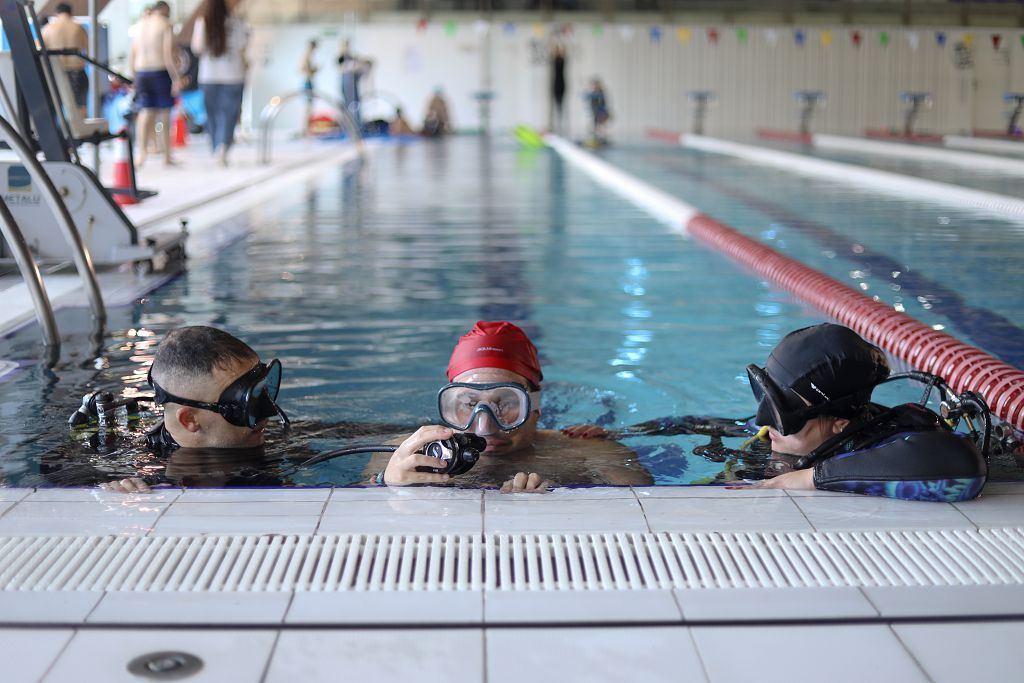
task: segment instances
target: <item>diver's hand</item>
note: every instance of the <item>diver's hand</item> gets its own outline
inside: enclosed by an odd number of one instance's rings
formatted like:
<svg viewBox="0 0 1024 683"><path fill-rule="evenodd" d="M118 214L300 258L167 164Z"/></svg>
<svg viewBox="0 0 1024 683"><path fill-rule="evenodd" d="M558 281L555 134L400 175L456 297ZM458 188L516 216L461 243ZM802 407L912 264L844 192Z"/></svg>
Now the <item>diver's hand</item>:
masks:
<svg viewBox="0 0 1024 683"><path fill-rule="evenodd" d="M531 473L519 472L511 479L503 483L500 489L500 493L546 493L552 485L550 481L541 479L539 475L535 473Z"/></svg>
<svg viewBox="0 0 1024 683"><path fill-rule="evenodd" d="M140 478L124 478L126 479L116 480L100 484L99 487L106 491L120 493L149 493L153 490Z"/></svg>
<svg viewBox="0 0 1024 683"><path fill-rule="evenodd" d="M416 471L416 467L439 467L439 460L419 452L429 443L451 437L454 431L449 428L434 425L421 427L401 444L390 459L384 473L384 483L393 486L402 486L412 484L444 483L450 479L450 475Z"/></svg>
<svg viewBox="0 0 1024 683"><path fill-rule="evenodd" d="M560 429L561 433L571 438L585 438L604 439L615 438L615 435L610 431L596 425L586 424L578 424Z"/></svg>
<svg viewBox="0 0 1024 683"><path fill-rule="evenodd" d="M808 490L814 490L815 488L813 477L813 468L807 468L809 469L797 470L782 474L772 478L759 481L748 486L731 486L726 488L735 488L739 489L752 488L775 489Z"/></svg>

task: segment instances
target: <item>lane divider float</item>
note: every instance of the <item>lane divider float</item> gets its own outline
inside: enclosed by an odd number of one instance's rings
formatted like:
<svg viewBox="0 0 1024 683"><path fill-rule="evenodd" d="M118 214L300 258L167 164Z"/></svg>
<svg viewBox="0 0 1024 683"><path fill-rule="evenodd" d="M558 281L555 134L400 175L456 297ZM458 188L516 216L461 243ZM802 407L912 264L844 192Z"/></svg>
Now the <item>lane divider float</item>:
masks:
<svg viewBox="0 0 1024 683"><path fill-rule="evenodd" d="M672 226L674 230L718 251L831 318L847 326L892 355L921 370L942 376L956 391L975 390L984 397L995 415L1018 429L1024 430L1024 373L987 353L923 323L755 240L704 214L694 207L651 187L560 137L546 134L545 142L564 159L594 179Z"/></svg>

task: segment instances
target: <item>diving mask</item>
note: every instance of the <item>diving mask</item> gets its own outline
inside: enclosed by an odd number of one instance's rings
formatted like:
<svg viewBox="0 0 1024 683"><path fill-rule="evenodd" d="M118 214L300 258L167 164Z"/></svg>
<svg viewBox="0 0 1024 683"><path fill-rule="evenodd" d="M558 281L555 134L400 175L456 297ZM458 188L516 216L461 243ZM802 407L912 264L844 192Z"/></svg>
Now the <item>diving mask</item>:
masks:
<svg viewBox="0 0 1024 683"><path fill-rule="evenodd" d="M811 384L815 396L826 399L819 403L811 404L792 387L782 388L769 376L765 369L752 364L746 368L752 391L758 404L754 423L761 426L771 426L784 436L797 433L803 429L808 420L816 416L827 414L845 416L854 408L867 402L870 394L870 388L857 390L856 392L833 398L824 393L817 385Z"/></svg>
<svg viewBox="0 0 1024 683"><path fill-rule="evenodd" d="M532 409L538 404L540 395L539 391L529 392L526 387L516 383L505 382L485 384L452 383L445 386L438 392L438 406L440 419L445 425L461 431L468 431L479 416L485 414L490 416L501 430L510 431L522 426L528 419Z"/></svg>
<svg viewBox="0 0 1024 683"><path fill-rule="evenodd" d="M286 424L290 424L288 417L275 402L279 392L282 374L282 367L279 360L275 359L268 364L259 362L249 371L237 379L223 391L216 403L196 401L176 396L167 392L154 381L151 369L148 378L148 383L154 390L155 403L163 404L168 402L218 413L232 425L254 429L261 420L279 415Z"/></svg>

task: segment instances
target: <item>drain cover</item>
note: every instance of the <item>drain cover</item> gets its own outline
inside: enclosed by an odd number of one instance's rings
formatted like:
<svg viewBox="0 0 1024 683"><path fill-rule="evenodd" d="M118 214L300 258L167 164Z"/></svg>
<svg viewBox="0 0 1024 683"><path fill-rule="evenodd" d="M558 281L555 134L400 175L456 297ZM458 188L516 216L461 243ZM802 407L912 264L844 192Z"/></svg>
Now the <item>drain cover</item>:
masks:
<svg viewBox="0 0 1024 683"><path fill-rule="evenodd" d="M127 667L130 673L154 680L175 680L189 677L202 669L203 663L201 659L188 653L171 651L151 653L139 656L130 661Z"/></svg>

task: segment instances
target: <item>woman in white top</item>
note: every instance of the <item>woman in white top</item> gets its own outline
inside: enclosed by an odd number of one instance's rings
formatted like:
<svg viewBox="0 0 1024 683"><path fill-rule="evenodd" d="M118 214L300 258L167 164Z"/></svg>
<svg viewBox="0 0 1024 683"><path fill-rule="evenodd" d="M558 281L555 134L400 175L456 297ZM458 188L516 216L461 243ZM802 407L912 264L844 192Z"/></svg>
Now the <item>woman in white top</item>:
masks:
<svg viewBox="0 0 1024 683"><path fill-rule="evenodd" d="M208 128L213 152L218 153L222 165L227 165L229 152L234 140L234 130L240 114L245 77L248 65L245 54L248 38L248 27L234 13L239 0L205 0L201 15L196 19L191 43L192 51L200 58L198 76L199 84L204 94Z"/></svg>

